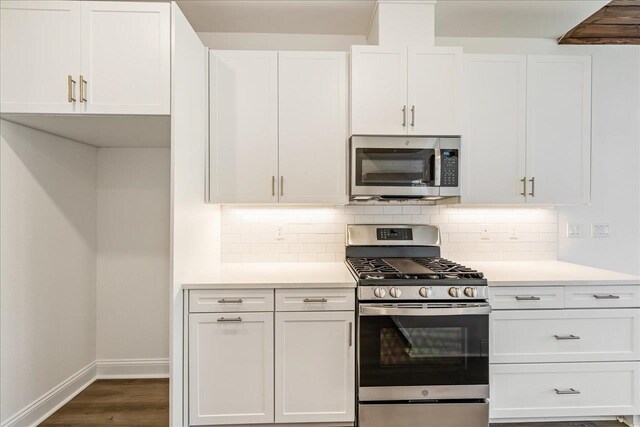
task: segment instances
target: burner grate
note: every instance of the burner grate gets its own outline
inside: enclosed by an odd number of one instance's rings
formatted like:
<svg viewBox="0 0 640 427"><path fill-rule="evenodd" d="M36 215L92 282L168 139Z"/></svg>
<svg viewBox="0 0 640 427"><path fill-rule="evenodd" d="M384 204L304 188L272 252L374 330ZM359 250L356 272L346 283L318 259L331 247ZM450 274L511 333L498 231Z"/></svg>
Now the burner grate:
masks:
<svg viewBox="0 0 640 427"><path fill-rule="evenodd" d="M347 262L360 278L371 279L428 279L432 280L445 279L483 279L484 275L480 272L443 258L435 257L408 258L429 270L429 274L415 274L404 272L386 262L383 258L364 258L348 258Z"/></svg>

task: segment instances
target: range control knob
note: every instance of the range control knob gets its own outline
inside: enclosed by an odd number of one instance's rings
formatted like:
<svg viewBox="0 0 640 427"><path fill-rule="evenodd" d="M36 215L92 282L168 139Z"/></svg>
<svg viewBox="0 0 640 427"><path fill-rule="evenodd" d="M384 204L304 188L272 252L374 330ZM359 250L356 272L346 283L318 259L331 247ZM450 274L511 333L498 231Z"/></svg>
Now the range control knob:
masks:
<svg viewBox="0 0 640 427"><path fill-rule="evenodd" d="M473 287L466 287L464 290L464 295L470 298L475 298L478 296L478 292L477 288Z"/></svg>
<svg viewBox="0 0 640 427"><path fill-rule="evenodd" d="M451 297L457 298L461 296L461 293L460 288L456 287L451 287L448 292Z"/></svg>
<svg viewBox="0 0 640 427"><path fill-rule="evenodd" d="M419 289L419 294L421 297L428 298L432 295L432 290L431 288L423 287Z"/></svg>
<svg viewBox="0 0 640 427"><path fill-rule="evenodd" d="M386 294L385 289L381 288L375 288L373 292L374 294L377 298L383 298Z"/></svg>
<svg viewBox="0 0 640 427"><path fill-rule="evenodd" d="M397 288L391 288L389 291L390 296L394 298L399 298L401 294L401 290Z"/></svg>

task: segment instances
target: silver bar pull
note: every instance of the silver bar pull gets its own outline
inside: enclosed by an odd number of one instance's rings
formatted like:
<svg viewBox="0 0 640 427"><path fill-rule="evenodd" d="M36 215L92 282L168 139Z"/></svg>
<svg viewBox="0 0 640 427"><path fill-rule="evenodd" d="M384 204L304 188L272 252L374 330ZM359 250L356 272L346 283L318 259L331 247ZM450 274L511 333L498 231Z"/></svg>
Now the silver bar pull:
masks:
<svg viewBox="0 0 640 427"><path fill-rule="evenodd" d="M87 82L82 75L79 76L80 96L80 102L87 102L86 95L85 86L87 83Z"/></svg>
<svg viewBox="0 0 640 427"><path fill-rule="evenodd" d="M407 118L406 111L406 105L402 107L403 119L402 126L405 127L406 127L406 122Z"/></svg>
<svg viewBox="0 0 640 427"><path fill-rule="evenodd" d="M280 196L283 196L284 194L284 177L282 176L280 176Z"/></svg>
<svg viewBox="0 0 640 427"><path fill-rule="evenodd" d="M305 298L304 297L303 302L308 303L326 303L328 299L324 298Z"/></svg>
<svg viewBox="0 0 640 427"><path fill-rule="evenodd" d="M272 196L275 196L276 195L275 190L275 176L272 176Z"/></svg>
<svg viewBox="0 0 640 427"><path fill-rule="evenodd" d="M241 298L237 298L233 299L224 298L218 300L218 303L224 304L225 303L234 303L239 304L243 303L243 300Z"/></svg>
<svg viewBox="0 0 640 427"><path fill-rule="evenodd" d="M526 180L526 176L521 179L520 182L522 182L523 186L523 191L519 194L526 197L526 187L527 189Z"/></svg>
<svg viewBox="0 0 640 427"><path fill-rule="evenodd" d="M555 393L558 395L577 395L582 393L580 391L573 388L566 389L564 390L555 388Z"/></svg>
<svg viewBox="0 0 640 427"><path fill-rule="evenodd" d="M71 75L68 75L67 84L68 82L68 101L69 103L76 102L75 93L75 87L76 81L74 80L73 79Z"/></svg>
<svg viewBox="0 0 640 427"><path fill-rule="evenodd" d="M353 336L352 338L353 330L353 323L351 322L349 322L349 327L348 331L349 337L349 347L352 347L353 345Z"/></svg>
<svg viewBox="0 0 640 427"><path fill-rule="evenodd" d="M607 294L609 295L595 294L592 296L596 299L620 299L620 297L619 295Z"/></svg>
<svg viewBox="0 0 640 427"><path fill-rule="evenodd" d="M535 177L533 177L529 180L531 184L531 192L529 194L530 196L535 197Z"/></svg>
<svg viewBox="0 0 640 427"><path fill-rule="evenodd" d="M241 322L242 320L242 318L241 317L229 318L222 317L217 319L217 322Z"/></svg>
<svg viewBox="0 0 640 427"><path fill-rule="evenodd" d="M415 123L415 105L412 105L411 110L411 127L414 127Z"/></svg>
<svg viewBox="0 0 640 427"><path fill-rule="evenodd" d="M537 296L515 296L515 299L518 301L537 301L541 300L541 298Z"/></svg>
<svg viewBox="0 0 640 427"><path fill-rule="evenodd" d="M434 184L437 188L441 185L442 163L441 151L438 147L435 150L435 157L434 178Z"/></svg>
<svg viewBox="0 0 640 427"><path fill-rule="evenodd" d="M580 336L576 336L576 335L571 334L569 335L554 335L557 341L558 340L580 340L581 338Z"/></svg>

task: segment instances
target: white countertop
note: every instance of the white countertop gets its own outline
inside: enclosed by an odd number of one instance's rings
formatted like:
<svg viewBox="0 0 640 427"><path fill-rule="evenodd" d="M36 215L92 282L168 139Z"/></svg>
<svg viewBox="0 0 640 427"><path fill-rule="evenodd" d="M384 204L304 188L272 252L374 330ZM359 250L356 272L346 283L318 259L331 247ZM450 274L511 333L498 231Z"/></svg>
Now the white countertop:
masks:
<svg viewBox="0 0 640 427"><path fill-rule="evenodd" d="M191 280L183 285L183 289L219 289L234 288L257 289L292 288L356 288L356 282L344 263L340 262L330 263L233 263L221 264L214 269L204 277Z"/></svg>
<svg viewBox="0 0 640 427"><path fill-rule="evenodd" d="M490 286L523 286L546 285L622 285L629 284L640 285L640 276L622 273L570 263L557 261L528 261L480 262L467 261L462 263L467 266L482 271Z"/></svg>

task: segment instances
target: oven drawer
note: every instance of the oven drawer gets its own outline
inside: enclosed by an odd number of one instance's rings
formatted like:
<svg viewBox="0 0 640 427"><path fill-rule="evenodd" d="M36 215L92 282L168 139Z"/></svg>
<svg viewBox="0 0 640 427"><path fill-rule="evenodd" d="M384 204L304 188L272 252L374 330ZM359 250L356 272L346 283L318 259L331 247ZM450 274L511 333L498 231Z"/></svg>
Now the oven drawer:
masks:
<svg viewBox="0 0 640 427"><path fill-rule="evenodd" d="M489 408L487 403L401 403L395 404L359 404L359 427L482 427L489 427Z"/></svg>
<svg viewBox="0 0 640 427"><path fill-rule="evenodd" d="M490 317L491 324L490 335L491 363L575 362L640 360L640 310L636 309L602 310L592 309L582 310L538 310L494 311Z"/></svg>
<svg viewBox="0 0 640 427"><path fill-rule="evenodd" d="M273 311L274 307L274 292L272 289L260 290L241 290L229 289L227 290L191 290L189 293L189 312L193 313L206 312L262 312Z"/></svg>
<svg viewBox="0 0 640 427"><path fill-rule="evenodd" d="M493 309L498 310L523 309L541 309L564 308L564 288L561 286L541 286L539 287L493 287L490 291L490 302Z"/></svg>
<svg viewBox="0 0 640 427"><path fill-rule="evenodd" d="M492 419L506 418L549 417L613 416L623 414L634 414L640 412L640 362L605 362L599 363L522 364L500 365L491 365L491 406L490 415Z"/></svg>
<svg viewBox="0 0 640 427"><path fill-rule="evenodd" d="M567 307L576 308L612 308L635 307L640 307L640 286L631 286L570 286L566 288L565 300Z"/></svg>
<svg viewBox="0 0 640 427"><path fill-rule="evenodd" d="M355 311L355 289L278 289L276 292L276 311Z"/></svg>

